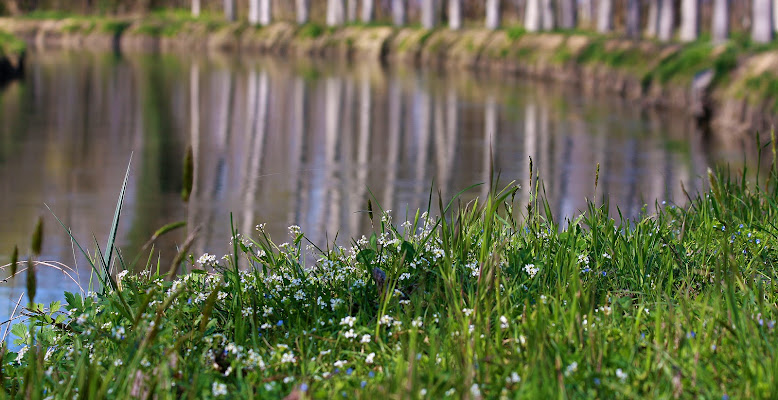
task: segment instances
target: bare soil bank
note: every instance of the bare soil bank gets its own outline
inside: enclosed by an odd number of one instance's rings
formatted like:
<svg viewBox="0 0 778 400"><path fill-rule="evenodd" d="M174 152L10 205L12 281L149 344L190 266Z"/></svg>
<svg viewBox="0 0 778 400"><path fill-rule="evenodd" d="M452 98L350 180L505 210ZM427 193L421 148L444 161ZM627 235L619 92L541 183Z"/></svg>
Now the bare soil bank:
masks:
<svg viewBox="0 0 778 400"><path fill-rule="evenodd" d="M504 30L493 31L473 29L458 31L443 29L429 31L416 28L395 28L387 26L349 26L333 29L313 25L299 26L281 22L260 29L242 24L218 24L196 21L100 20L86 19L39 20L0 19L0 27L24 39L32 49L60 48L135 51L232 51L273 54L286 57L315 57L412 63L426 68L474 69L564 82L579 86L584 91L616 94L644 106L665 107L685 110L713 131L713 139L724 145L752 137L756 130L769 131L778 115L778 50L764 49L752 52L735 51L731 44L713 45L700 43L691 45L664 44L648 41L636 41L581 34L557 33L528 34L520 31Z"/></svg>

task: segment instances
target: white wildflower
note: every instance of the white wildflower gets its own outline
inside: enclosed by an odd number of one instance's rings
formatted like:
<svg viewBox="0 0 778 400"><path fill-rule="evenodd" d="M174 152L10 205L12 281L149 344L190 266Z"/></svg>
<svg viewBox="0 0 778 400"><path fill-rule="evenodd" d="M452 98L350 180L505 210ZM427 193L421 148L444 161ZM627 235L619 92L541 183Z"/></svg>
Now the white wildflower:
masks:
<svg viewBox="0 0 778 400"><path fill-rule="evenodd" d="M226 384L217 382L213 382L212 387L212 395L215 397L226 396L227 394L227 388Z"/></svg>

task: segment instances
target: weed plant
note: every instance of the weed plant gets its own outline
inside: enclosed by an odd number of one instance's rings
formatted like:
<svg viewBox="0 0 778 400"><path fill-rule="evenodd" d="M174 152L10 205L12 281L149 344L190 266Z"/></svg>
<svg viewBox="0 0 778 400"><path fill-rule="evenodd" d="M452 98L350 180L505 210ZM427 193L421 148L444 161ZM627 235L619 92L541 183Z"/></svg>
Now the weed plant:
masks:
<svg viewBox="0 0 778 400"><path fill-rule="evenodd" d="M655 213L632 220L609 217L607 201L591 202L578 218L559 222L552 215L537 176L526 189L513 184L467 204L430 197L428 209L416 212L397 225L393 213L368 200L364 216L374 222L374 234L353 239L351 245L319 247L308 242L300 227L289 227L290 240L277 244L259 224L255 232L232 232L226 256L206 254L176 259L171 270L152 256L137 274L125 269L93 291L64 294L65 303L35 304L32 300L13 329L18 351L3 349L0 396L11 398L366 398L778 398L776 347L778 232L778 170L774 165L768 174L749 181L726 171L709 172L710 190L688 199L687 205L657 204ZM519 192L529 191L529 203L517 202ZM113 265L104 254L93 261ZM172 278L180 261L184 273Z"/></svg>

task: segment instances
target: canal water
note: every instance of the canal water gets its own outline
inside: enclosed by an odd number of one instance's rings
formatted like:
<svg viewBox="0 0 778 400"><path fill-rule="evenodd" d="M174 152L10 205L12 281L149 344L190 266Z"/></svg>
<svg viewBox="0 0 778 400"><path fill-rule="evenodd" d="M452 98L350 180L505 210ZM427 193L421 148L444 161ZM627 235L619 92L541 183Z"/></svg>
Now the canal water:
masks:
<svg viewBox="0 0 778 400"><path fill-rule="evenodd" d="M617 97L586 95L575 87L460 71L445 72L375 64L344 64L214 55L170 55L55 52L30 54L25 79L0 90L0 264L8 263L14 244L25 254L38 216L44 216L43 260L58 260L74 268L71 280L53 268L40 268L38 300L60 299L63 291L89 287L90 270L45 205L67 224L87 249L95 249L93 237L104 247L124 174L132 153L132 164L117 242L129 260L158 227L182 219L202 228L193 253L227 254L231 212L238 230L249 234L263 222L278 244L288 240L287 227L296 223L319 246L368 233L371 226L364 210L371 193L383 208L390 209L397 224L427 205L430 191L441 191L445 199L474 184L489 182L490 163L505 186L514 180L524 186L517 198L527 201L530 158L541 178L555 216L572 217L585 208L587 199L609 197L612 210L634 217L657 202L685 203L681 182L691 194L700 189L712 154L693 122L681 115L649 111ZM22 276L0 286L0 316L4 321L26 286ZM195 158L195 183L190 202L184 205L180 197L184 154L191 144ZM183 230L160 242L161 260L170 260L184 238ZM469 190L462 198L468 200L487 192L486 185ZM599 185L595 193L595 168L600 163Z"/></svg>

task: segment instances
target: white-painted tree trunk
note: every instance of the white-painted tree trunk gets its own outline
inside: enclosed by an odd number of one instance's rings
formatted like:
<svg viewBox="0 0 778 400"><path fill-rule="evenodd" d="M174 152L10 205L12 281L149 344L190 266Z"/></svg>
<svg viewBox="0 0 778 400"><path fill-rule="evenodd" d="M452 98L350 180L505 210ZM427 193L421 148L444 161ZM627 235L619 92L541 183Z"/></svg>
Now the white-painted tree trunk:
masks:
<svg viewBox="0 0 778 400"><path fill-rule="evenodd" d="M486 25L487 29L495 30L499 28L501 16L500 15L500 0L486 0Z"/></svg>
<svg viewBox="0 0 778 400"><path fill-rule="evenodd" d="M259 10L259 23L264 26L268 25L272 23L272 0L261 0Z"/></svg>
<svg viewBox="0 0 778 400"><path fill-rule="evenodd" d="M599 0L599 3L597 11L597 31L600 33L609 33L613 28L613 4L612 0Z"/></svg>
<svg viewBox="0 0 778 400"><path fill-rule="evenodd" d="M714 0L712 18L712 38L715 43L720 43L726 41L729 36L729 0Z"/></svg>
<svg viewBox="0 0 778 400"><path fill-rule="evenodd" d="M659 0L650 0L647 18L645 33L646 36L653 38L657 36L659 23Z"/></svg>
<svg viewBox="0 0 778 400"><path fill-rule="evenodd" d="M406 4L406 0L392 0L392 10L393 22L395 26L404 26L407 21Z"/></svg>
<svg viewBox="0 0 778 400"><path fill-rule="evenodd" d="M627 0L626 23L626 32L628 37L634 39L639 38L640 34L640 22L641 18L640 13L641 9L640 0Z"/></svg>
<svg viewBox="0 0 778 400"><path fill-rule="evenodd" d="M437 0L421 0L421 21L423 28L428 29L434 29L437 24Z"/></svg>
<svg viewBox="0 0 778 400"><path fill-rule="evenodd" d="M192 0L192 5L191 10L194 17L199 17L201 13L201 0Z"/></svg>
<svg viewBox="0 0 778 400"><path fill-rule="evenodd" d="M462 25L462 0L448 0L448 10L449 28L452 30L456 30L461 29Z"/></svg>
<svg viewBox="0 0 778 400"><path fill-rule="evenodd" d="M753 0L752 5L752 31L751 36L753 41L759 43L766 43L771 41L773 37L773 19L772 0Z"/></svg>
<svg viewBox="0 0 778 400"><path fill-rule="evenodd" d="M693 41L697 39L699 35L700 7L700 0L682 0L681 17L681 24L679 32L679 40L686 42Z"/></svg>
<svg viewBox="0 0 778 400"><path fill-rule="evenodd" d="M331 27L338 26L342 25L345 21L345 5L344 0L328 0L327 7L326 20L326 24Z"/></svg>
<svg viewBox="0 0 778 400"><path fill-rule="evenodd" d="M251 25L255 25L259 23L259 4L260 0L249 0L248 20Z"/></svg>
<svg viewBox="0 0 778 400"><path fill-rule="evenodd" d="M577 0L558 0L558 6L560 9L560 17L561 17L559 26L564 29L575 29L577 26Z"/></svg>
<svg viewBox="0 0 778 400"><path fill-rule="evenodd" d="M307 24L309 20L310 10L310 0L296 0L296 20L299 25Z"/></svg>
<svg viewBox="0 0 778 400"><path fill-rule="evenodd" d="M225 18L229 21L235 21L236 19L236 0L224 0L224 10Z"/></svg>
<svg viewBox="0 0 778 400"><path fill-rule="evenodd" d="M553 30L556 25L556 20L554 11L553 0L541 0L541 4L542 26L544 30Z"/></svg>
<svg viewBox="0 0 778 400"><path fill-rule="evenodd" d="M357 18L357 12L358 0L347 0L347 21L350 22L355 22Z"/></svg>
<svg viewBox="0 0 778 400"><path fill-rule="evenodd" d="M524 27L526 31L531 32L538 32L541 27L540 0L527 0L526 5L524 19Z"/></svg>
<svg viewBox="0 0 778 400"><path fill-rule="evenodd" d="M672 0L660 0L658 18L658 33L657 33L659 40L668 41L672 39L674 31L675 19L675 12L673 2Z"/></svg>
<svg viewBox="0 0 778 400"><path fill-rule="evenodd" d="M362 22L367 23L373 22L375 15L375 11L374 6L375 8L374 0L363 0L362 3L361 18Z"/></svg>
<svg viewBox="0 0 778 400"><path fill-rule="evenodd" d="M578 24L587 29L594 29L596 26L596 7L595 0L574 0L577 2L578 20L579 18Z"/></svg>

